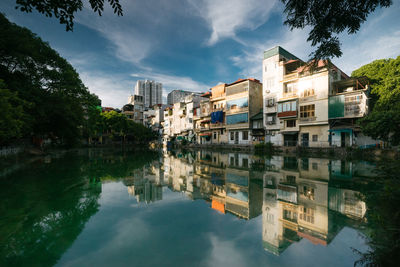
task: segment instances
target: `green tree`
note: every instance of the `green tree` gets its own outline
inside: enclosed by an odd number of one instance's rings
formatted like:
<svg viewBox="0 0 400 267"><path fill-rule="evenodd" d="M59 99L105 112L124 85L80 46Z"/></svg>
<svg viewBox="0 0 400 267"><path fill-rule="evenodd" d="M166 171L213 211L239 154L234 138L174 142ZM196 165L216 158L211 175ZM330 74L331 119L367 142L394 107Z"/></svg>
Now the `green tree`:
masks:
<svg viewBox="0 0 400 267"><path fill-rule="evenodd" d="M289 26L291 30L297 28L302 29L306 27L311 27L307 41L311 42L312 47L318 46L316 50L310 55L313 59L325 59L333 57L340 57L342 54L338 35L346 30L348 34L355 34L360 28L361 24L367 20L368 15L380 7L388 7L392 4L392 0L365 0L361 1L349 0L338 0L334 1L328 0L281 0L285 6L284 13L286 13L286 19L284 23Z"/></svg>
<svg viewBox="0 0 400 267"><path fill-rule="evenodd" d="M16 8L24 12L30 13L34 9L47 17L55 17L59 20L60 24L66 24L66 31L73 31L75 13L82 10L83 6L83 0L67 0L69 1L61 0L16 0ZM89 3L93 11L98 13L100 17L104 10L104 4L105 0L88 0ZM107 0L116 15L123 16L122 8L118 0Z"/></svg>
<svg viewBox="0 0 400 267"><path fill-rule="evenodd" d="M0 13L0 31L3 35L0 39L0 76L6 83L10 91L17 93L19 97L29 103L26 107L26 112L32 119L25 127L25 135L31 132L35 135L52 137L61 140L64 144L71 145L77 142L80 138L89 106L93 106L92 101L98 102L98 98L92 96L80 79L78 74L72 66L45 42L29 30L10 22Z"/></svg>
<svg viewBox="0 0 400 267"><path fill-rule="evenodd" d="M25 101L19 98L17 93L6 89L6 86L2 80L0 80L0 109L2 113L0 117L0 145L8 144L11 140L22 136L23 130L25 124L26 116L24 109Z"/></svg>
<svg viewBox="0 0 400 267"><path fill-rule="evenodd" d="M394 145L400 144L400 56L395 59L383 59L374 61L352 72L352 76L367 76L371 82L371 98L370 113L364 118L359 121L362 130L365 134L374 138L390 142Z"/></svg>

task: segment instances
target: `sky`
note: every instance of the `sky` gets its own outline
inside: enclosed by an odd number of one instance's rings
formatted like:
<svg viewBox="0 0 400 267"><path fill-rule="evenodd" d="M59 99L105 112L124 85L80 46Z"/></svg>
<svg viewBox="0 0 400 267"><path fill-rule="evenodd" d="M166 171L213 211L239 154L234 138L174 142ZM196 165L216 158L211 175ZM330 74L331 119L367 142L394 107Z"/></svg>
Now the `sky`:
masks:
<svg viewBox="0 0 400 267"><path fill-rule="evenodd" d="M10 21L28 28L39 36L71 63L77 71L85 85L102 100L102 105L120 108L127 103L129 95L133 94L135 84L137 80L150 79L162 83L164 102L168 93L175 89L203 92L220 83L230 83L240 78L253 77L262 81L262 69L263 51L278 45L306 61L313 48L307 40L309 29L293 30L284 25L283 5L280 1L268 0L120 0L124 15L119 17L113 13L109 5L105 2L105 11L101 17L87 7L75 15L74 32L65 32L65 25L60 25L56 18L48 18L35 12L27 14L15 9L15 0L1 0L0 10ZM400 55L400 0L394 0L391 8L379 9L370 15L356 35L340 34L343 54L341 58L333 58L333 63L348 74L363 65L377 59L394 58Z"/></svg>

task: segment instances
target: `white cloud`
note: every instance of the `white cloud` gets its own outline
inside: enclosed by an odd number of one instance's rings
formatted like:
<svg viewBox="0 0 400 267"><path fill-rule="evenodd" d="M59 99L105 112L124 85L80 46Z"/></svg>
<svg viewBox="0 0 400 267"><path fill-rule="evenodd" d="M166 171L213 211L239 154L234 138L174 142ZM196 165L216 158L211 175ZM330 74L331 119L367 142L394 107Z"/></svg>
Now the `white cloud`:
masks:
<svg viewBox="0 0 400 267"><path fill-rule="evenodd" d="M107 9L101 17L91 11L91 9L86 8L76 19L77 22L98 32L111 43L110 50L118 59L133 63L138 63L146 57L156 43L156 38L154 38L149 34L139 30L137 26L138 23L135 20L134 11L132 16L125 16L119 17L111 12ZM128 13L135 9L133 5L126 4L124 7L124 12Z"/></svg>
<svg viewBox="0 0 400 267"><path fill-rule="evenodd" d="M213 45L223 38L234 38L238 30L245 29L253 30L266 22L277 1L273 0L201 0L203 1L195 0L191 0L192 5L196 7L201 16L205 19L212 31L211 35L207 43L209 45Z"/></svg>
<svg viewBox="0 0 400 267"><path fill-rule="evenodd" d="M233 63L233 64L241 69L240 74L246 77L253 77L262 81L262 68L263 52L268 49L278 45L306 61L311 50L310 46L306 42L308 31L307 29L290 31L287 27L282 27L281 31L278 32L276 37L265 39L258 42L247 42L244 40L240 41L245 44L241 55L232 56L230 59Z"/></svg>
<svg viewBox="0 0 400 267"><path fill-rule="evenodd" d="M99 96L102 101L102 106L107 106L116 108L120 108L127 103L129 95L133 93L133 89L134 81L125 79L116 75L108 75L104 73L97 73L84 71L80 72L80 76L85 85L89 88L90 92L94 93Z"/></svg>

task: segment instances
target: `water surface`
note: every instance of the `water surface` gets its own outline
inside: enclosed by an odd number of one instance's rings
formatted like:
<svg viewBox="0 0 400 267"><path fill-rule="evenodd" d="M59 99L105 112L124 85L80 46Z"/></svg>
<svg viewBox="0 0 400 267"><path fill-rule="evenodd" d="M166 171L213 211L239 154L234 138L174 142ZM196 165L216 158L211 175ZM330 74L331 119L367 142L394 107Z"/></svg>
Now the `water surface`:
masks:
<svg viewBox="0 0 400 267"><path fill-rule="evenodd" d="M363 236L368 229L365 217L367 206L360 198L359 183L374 174L374 164L363 161L350 162L338 160L274 156L270 158L241 153L225 153L205 151L146 153L94 150L86 150L28 163L10 172L4 172L0 179L1 212L0 227L0 265L27 266L199 266L352 266L359 257L353 250L366 251L368 247Z"/></svg>

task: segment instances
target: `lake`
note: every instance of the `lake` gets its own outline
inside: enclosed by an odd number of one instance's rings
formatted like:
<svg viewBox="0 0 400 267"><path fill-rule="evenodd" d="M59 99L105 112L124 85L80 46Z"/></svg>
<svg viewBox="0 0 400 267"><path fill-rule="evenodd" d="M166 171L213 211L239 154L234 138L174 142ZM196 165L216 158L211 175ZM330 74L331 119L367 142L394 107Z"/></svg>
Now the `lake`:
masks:
<svg viewBox="0 0 400 267"><path fill-rule="evenodd" d="M315 158L301 158L281 156L257 156L252 154L205 151L141 152L88 149L43 158L10 166L0 171L1 218L0 223L0 266L250 266L352 266L360 257L353 249L364 252L368 249L364 235L369 230L366 218L367 206L359 189L364 180L374 176L375 164L370 162Z"/></svg>

